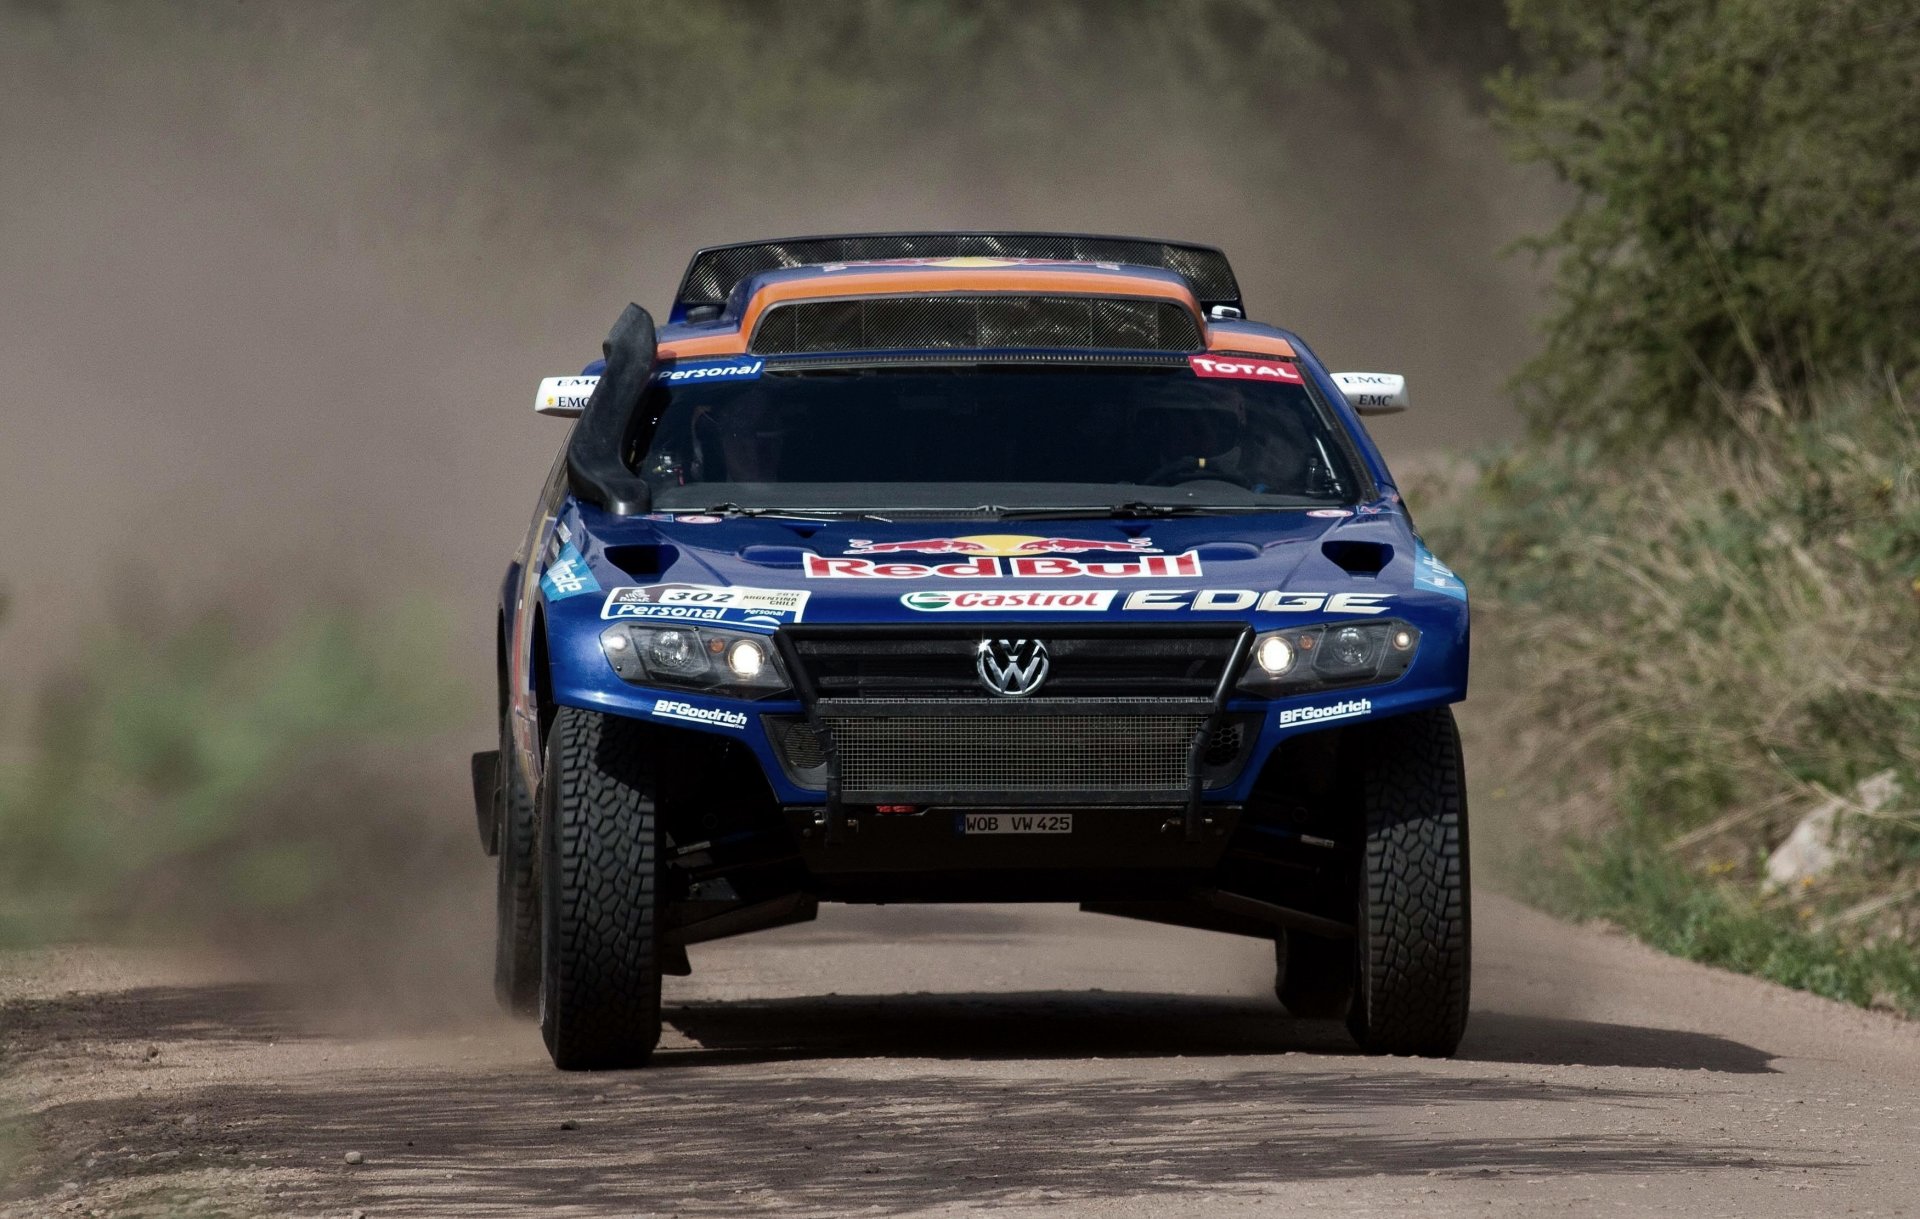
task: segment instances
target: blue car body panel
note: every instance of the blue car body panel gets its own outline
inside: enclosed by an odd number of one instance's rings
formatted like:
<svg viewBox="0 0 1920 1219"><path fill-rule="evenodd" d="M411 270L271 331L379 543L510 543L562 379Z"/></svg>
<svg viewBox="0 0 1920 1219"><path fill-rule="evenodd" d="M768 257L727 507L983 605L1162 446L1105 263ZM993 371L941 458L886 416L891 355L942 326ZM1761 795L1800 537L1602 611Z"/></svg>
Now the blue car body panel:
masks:
<svg viewBox="0 0 1920 1219"><path fill-rule="evenodd" d="M999 630L1037 618L1001 611L924 613L909 607L905 596L917 592L985 592L1040 588L1112 593L1104 609L1046 612L1043 624L1233 622L1261 631L1362 618L1342 608L1354 603L1414 624L1422 635L1408 671L1385 684L1272 699L1233 697L1226 711L1264 714L1262 735L1234 783L1204 792L1206 801L1244 801L1269 754L1288 737L1462 700L1467 692L1469 618L1465 586L1427 551L1414 529L1387 464L1352 406L1307 344L1289 331L1238 319L1212 319L1208 327L1213 349L1233 351L1236 334L1259 352L1282 340L1354 445L1372 484L1369 500L1348 508L1139 520L916 520L910 524L784 521L771 518L656 513L621 517L559 493L522 558L534 571L510 570L500 607L510 652L530 663L524 631L544 635L547 697L555 704L595 709L738 740L754 753L776 798L786 804L820 803L826 792L794 786L777 759L759 717L802 712L798 698L748 700L633 685L616 674L600 646L611 590L667 584L805 592L804 624L972 624ZM1006 533L1150 544L1160 556L1189 556L1197 574L1054 579L972 575L841 579L809 576L806 558L839 559L870 545ZM749 302L766 287L818 280L825 297L840 266L802 266L752 274L735 285L718 317L660 327L660 344L737 333ZM540 771L534 712L525 702L533 679L516 674L515 737L526 774ZM1327 543L1377 543L1391 556L1376 574L1355 574L1328 558ZM1210 610L1194 605L1208 591L1284 595L1268 609ZM695 375L753 359L734 355L658 361L655 378ZM654 571L625 571L608 559L612 549L655 557ZM943 556L903 551L887 556L899 564L936 568ZM1184 282L1172 272L1129 266L1112 271L1164 280L1171 290ZM581 373L602 374L606 361L594 360Z"/></svg>
<svg viewBox="0 0 1920 1219"><path fill-rule="evenodd" d="M609 590L661 583L805 591L804 624L973 624L998 630L1036 618L1010 612L917 612L903 598L913 592L984 592L1044 588L1113 593L1108 609L1047 612L1044 624L1233 622L1261 631L1363 618L1341 608L1352 602L1409 622L1422 631L1417 653L1406 673L1385 684L1277 698L1232 698L1228 712L1264 713L1262 736L1234 784L1204 792L1206 801L1244 801L1272 749L1289 736L1459 701L1467 692L1469 620L1465 586L1428 552L1415 531L1380 452L1319 360L1297 335L1241 322L1250 331L1286 339L1359 450L1375 486L1372 500L1347 508L1142 520L996 522L977 518L890 524L843 521L796 523L772 518L670 514L618 517L566 495L540 557L539 614L545 633L550 696L556 704L600 710L737 739L753 752L778 800L789 805L824 802L826 792L794 786L776 758L759 717L803 710L795 698L748 700L632 685L617 675L600 647ZM1135 544L1144 538L1163 556L1193 556L1198 576L1033 578L993 577L810 578L803 567L807 555L840 559L864 545L1006 533ZM1353 574L1328 558L1325 545L1374 542L1392 555L1377 574ZM1194 608L1194 598L1208 592L1285 593L1281 608L1226 611ZM624 572L607 558L613 548L641 548L661 559L656 572ZM906 551L886 558L932 568L953 557ZM520 743L528 773L539 773L531 732ZM512 622L514 579L509 575L501 610ZM717 360L663 361L660 374ZM704 327L666 327L664 338ZM685 708L711 713L703 723Z"/></svg>

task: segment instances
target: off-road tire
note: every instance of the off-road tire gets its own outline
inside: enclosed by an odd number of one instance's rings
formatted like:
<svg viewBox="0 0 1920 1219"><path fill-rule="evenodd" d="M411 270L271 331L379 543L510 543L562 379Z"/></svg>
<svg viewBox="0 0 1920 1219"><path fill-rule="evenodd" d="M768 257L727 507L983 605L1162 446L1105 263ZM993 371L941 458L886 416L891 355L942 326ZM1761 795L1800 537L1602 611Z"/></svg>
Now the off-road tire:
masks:
<svg viewBox="0 0 1920 1219"><path fill-rule="evenodd" d="M1348 1015L1354 994L1355 948L1352 938L1337 939L1297 930L1283 930L1276 938L1276 995L1289 1014L1300 1019L1338 1019Z"/></svg>
<svg viewBox="0 0 1920 1219"><path fill-rule="evenodd" d="M537 810L526 780L516 762L511 735L503 716L498 781L495 797L497 860L496 942L494 990L501 1007L515 1015L533 1015L537 1009L540 961L540 930L536 865Z"/></svg>
<svg viewBox="0 0 1920 1219"><path fill-rule="evenodd" d="M618 717L561 707L550 730L541 796L541 979L539 1009L543 1036L555 1066L565 1070L628 1068L645 1065L660 1037L661 979L657 939L658 839L652 781L640 726Z"/></svg>
<svg viewBox="0 0 1920 1219"><path fill-rule="evenodd" d="M1451 710L1444 707L1387 719L1358 729L1352 742L1364 767L1361 798L1365 832L1359 864L1355 992L1347 1025L1363 1052L1443 1057L1453 1054L1464 1032L1469 1007L1470 923L1466 792L1462 754Z"/></svg>

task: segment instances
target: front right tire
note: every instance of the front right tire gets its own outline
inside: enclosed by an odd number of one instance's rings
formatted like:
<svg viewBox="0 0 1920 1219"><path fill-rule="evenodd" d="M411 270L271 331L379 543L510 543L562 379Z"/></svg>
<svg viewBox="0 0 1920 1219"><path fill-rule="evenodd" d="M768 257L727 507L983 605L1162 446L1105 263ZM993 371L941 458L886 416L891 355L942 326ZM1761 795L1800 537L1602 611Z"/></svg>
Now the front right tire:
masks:
<svg viewBox="0 0 1920 1219"><path fill-rule="evenodd" d="M646 1064L661 1033L658 927L659 838L648 752L640 725L620 718L563 706L558 711L549 734L541 795L541 961L539 1009L543 1037L555 1065L564 1070L631 1068Z"/></svg>

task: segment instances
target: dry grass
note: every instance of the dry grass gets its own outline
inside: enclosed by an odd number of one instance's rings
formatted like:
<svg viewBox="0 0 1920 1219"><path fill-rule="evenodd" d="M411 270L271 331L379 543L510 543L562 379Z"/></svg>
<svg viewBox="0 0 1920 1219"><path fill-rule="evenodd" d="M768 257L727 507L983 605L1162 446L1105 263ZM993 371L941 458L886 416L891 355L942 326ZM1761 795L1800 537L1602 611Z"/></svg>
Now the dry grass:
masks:
<svg viewBox="0 0 1920 1219"><path fill-rule="evenodd" d="M1512 448L1469 467L1433 472L1410 490L1433 545L1471 584L1481 625L1469 727L1477 748L1476 798L1494 822L1516 828L1492 862L1562 907L1615 918L1666 946L1869 1002L1877 984L1860 978L1813 980L1804 960L1872 951L1893 974L1911 964L1920 904L1901 896L1920 890L1920 444L1915 410L1889 387L1830 388L1800 411L1763 392L1726 406L1729 424L1717 438L1680 438L1628 459L1566 442ZM1765 857L1811 804L1891 767L1904 792L1881 816L1859 819L1861 849L1830 876L1790 894L1763 897L1758 883ZM1896 984L1897 1006L1920 1009L1920 985ZM1768 962L1775 946L1792 941L1795 963Z"/></svg>

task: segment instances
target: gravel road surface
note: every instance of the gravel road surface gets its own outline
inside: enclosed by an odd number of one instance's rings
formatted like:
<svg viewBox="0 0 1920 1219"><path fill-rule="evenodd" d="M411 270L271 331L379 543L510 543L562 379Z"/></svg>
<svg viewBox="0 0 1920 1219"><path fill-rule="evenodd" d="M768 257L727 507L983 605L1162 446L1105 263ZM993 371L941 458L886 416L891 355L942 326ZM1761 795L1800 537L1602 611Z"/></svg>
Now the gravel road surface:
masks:
<svg viewBox="0 0 1920 1219"><path fill-rule="evenodd" d="M427 1029L349 1031L280 988L167 954L82 949L0 957L0 1104L19 1118L0 1142L0 1215L600 1216L1030 1214L1098 1216L1684 1214L1691 1216L1893 1215L1920 1212L1920 1027L1669 959L1608 932L1569 926L1485 893L1480 896L1473 1025L1456 1061L1357 1057L1337 1026L1286 1020L1270 993L1270 951L1256 942L1081 914L1063 907L826 908L817 923L694 949L695 977L669 980L669 1030L653 1069L569 1076L550 1069L534 1027L485 1014Z"/></svg>

